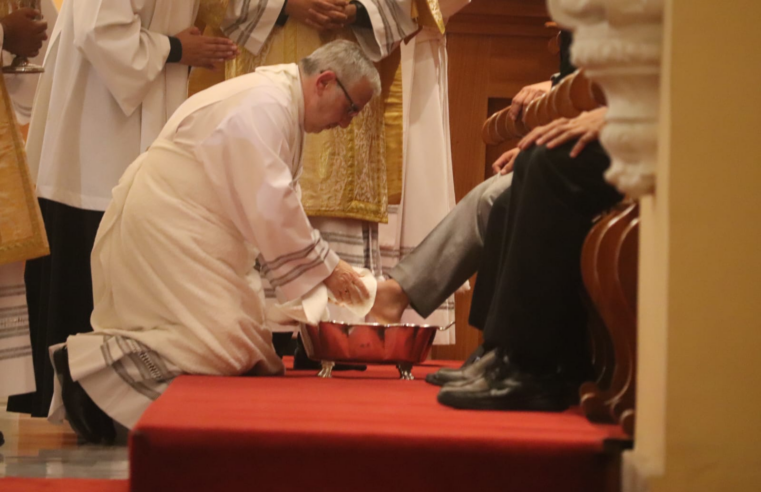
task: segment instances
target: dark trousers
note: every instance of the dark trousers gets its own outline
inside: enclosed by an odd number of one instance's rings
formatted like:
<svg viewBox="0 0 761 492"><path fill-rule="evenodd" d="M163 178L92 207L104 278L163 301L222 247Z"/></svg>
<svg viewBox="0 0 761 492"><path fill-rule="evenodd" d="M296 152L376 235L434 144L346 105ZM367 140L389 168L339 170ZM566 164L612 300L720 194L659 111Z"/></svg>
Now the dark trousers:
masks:
<svg viewBox="0 0 761 492"><path fill-rule="evenodd" d="M503 347L515 365L529 372L550 373L561 369L572 379L587 377L590 365L587 341L586 314L580 293L583 288L580 269L581 249L595 217L621 200L622 196L604 180L603 174L610 164L608 156L598 143L591 144L574 160L568 155L575 141L552 150L539 146L521 153L516 160L512 188L495 200L487 228L484 253L475 288L469 323L484 330L485 345Z"/></svg>
<svg viewBox="0 0 761 492"><path fill-rule="evenodd" d="M51 255L26 262L25 277L34 368L37 392L9 397L8 410L14 412L28 413L36 417L47 417L52 397L54 372L48 356L48 347L63 342L71 335L91 331L90 318L93 308L93 299L90 257L98 227L104 212L83 210L45 199L39 199L42 215L49 241Z"/></svg>

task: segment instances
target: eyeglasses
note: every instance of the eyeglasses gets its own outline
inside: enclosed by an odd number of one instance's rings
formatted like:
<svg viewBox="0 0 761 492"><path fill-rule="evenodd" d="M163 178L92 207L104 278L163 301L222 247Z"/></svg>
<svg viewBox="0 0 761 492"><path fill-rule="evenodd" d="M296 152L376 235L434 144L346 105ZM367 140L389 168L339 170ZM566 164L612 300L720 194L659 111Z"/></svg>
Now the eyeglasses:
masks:
<svg viewBox="0 0 761 492"><path fill-rule="evenodd" d="M348 115L354 115L358 114L360 110L358 106L354 102L346 89L337 76L336 81L338 85L344 93L350 105L347 111Z"/></svg>

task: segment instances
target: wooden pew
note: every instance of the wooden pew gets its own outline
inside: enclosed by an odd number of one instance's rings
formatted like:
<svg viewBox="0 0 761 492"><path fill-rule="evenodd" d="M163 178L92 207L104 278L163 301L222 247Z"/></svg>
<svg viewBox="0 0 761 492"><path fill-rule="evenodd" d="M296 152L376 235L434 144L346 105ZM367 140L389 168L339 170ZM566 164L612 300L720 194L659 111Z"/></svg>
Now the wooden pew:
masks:
<svg viewBox="0 0 761 492"><path fill-rule="evenodd" d="M589 310L589 336L596 376L595 380L583 384L580 389L580 400L583 411L591 422L619 423L627 434L633 435L635 411L636 363L636 319L639 209L636 203L625 200L597 220L587 237L582 251L581 266L585 290L583 294ZM508 115L509 107L494 114L487 119L482 130L483 141L488 145L495 145L507 140L522 137L534 128L548 123L560 117L572 118L605 104L603 93L580 70L564 79L548 93L529 104L520 120L514 122Z"/></svg>
<svg viewBox="0 0 761 492"><path fill-rule="evenodd" d="M482 135L484 142L488 145L495 145L508 140L522 137L535 127L547 124L560 117L573 118L585 111L595 109L605 104L605 100L601 91L585 76L583 71L580 70L566 77L549 92L543 96L532 101L524 110L522 118L514 122L508 115L509 107L496 113L487 119L483 126Z"/></svg>

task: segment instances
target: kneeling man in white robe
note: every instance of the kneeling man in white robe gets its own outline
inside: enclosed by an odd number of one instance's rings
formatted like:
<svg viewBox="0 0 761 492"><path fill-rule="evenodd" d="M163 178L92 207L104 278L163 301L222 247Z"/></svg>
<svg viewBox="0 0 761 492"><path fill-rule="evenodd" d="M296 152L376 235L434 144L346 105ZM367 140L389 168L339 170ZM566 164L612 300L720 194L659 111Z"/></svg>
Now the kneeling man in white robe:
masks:
<svg viewBox="0 0 761 492"><path fill-rule="evenodd" d="M338 41L325 45L297 64L263 67L250 74L222 83L192 97L175 112L151 147L131 164L113 191L113 199L99 227L92 256L94 310L91 321L95 332L69 337L66 343L51 350L59 386L51 410L52 419L63 410L76 432L90 442L113 442L115 422L131 429L148 405L162 393L174 377L183 374L216 375L280 375L285 370L271 343L271 333L264 328L266 315L260 275L264 275L275 288L281 302L297 300L324 283L337 300L348 304L366 301L369 294L359 275L337 256L311 226L299 199L298 181L305 132L315 133L338 126L345 127L380 90L379 74L354 42Z"/></svg>

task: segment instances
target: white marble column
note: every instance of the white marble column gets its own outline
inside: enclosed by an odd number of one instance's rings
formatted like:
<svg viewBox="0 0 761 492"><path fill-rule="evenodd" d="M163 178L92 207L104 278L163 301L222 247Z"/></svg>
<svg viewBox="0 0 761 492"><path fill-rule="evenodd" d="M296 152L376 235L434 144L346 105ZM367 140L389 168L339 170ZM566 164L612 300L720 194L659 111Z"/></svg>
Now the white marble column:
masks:
<svg viewBox="0 0 761 492"><path fill-rule="evenodd" d="M635 199L654 192L655 184L655 166L657 158L659 91L662 49L664 0L547 0L551 15L561 26L574 30L574 41L571 51L573 63L579 68L584 68L588 76L602 87L608 102L608 123L602 132L601 142L612 158L612 165L606 175L607 179L624 193Z"/></svg>

